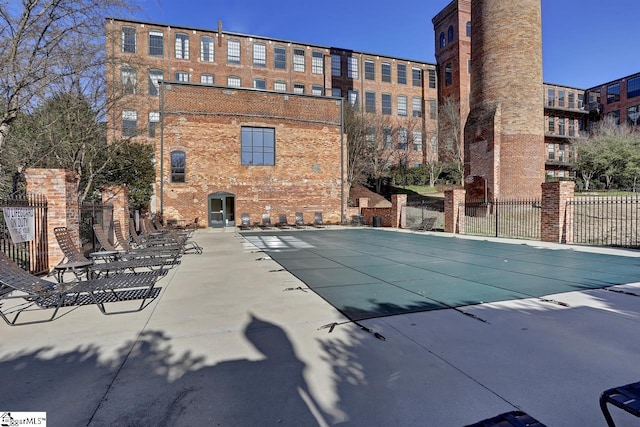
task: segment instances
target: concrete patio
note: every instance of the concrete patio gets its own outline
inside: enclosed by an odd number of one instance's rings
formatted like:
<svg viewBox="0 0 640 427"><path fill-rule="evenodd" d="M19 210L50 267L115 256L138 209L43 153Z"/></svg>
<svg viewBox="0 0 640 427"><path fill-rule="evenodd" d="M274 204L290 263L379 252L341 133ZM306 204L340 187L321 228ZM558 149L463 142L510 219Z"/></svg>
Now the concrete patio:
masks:
<svg viewBox="0 0 640 427"><path fill-rule="evenodd" d="M285 270L231 230L199 230L194 237L205 250L203 255L184 255L182 263L159 282L161 294L139 313L104 316L93 305L67 309L54 322L14 327L0 325L0 370L5 384L0 390L0 411L46 411L48 425L95 426L461 426L519 408L548 426L606 426L597 401L604 389L640 380L640 297L602 290L563 293L561 298L569 307L528 299L475 305L464 309L484 322L451 309L380 318L360 322L386 339L379 339L351 322L320 330L321 326L348 319ZM640 420L612 407L616 426L638 426ZM639 252L602 249L608 253L637 257ZM640 283L617 287L640 294Z"/></svg>

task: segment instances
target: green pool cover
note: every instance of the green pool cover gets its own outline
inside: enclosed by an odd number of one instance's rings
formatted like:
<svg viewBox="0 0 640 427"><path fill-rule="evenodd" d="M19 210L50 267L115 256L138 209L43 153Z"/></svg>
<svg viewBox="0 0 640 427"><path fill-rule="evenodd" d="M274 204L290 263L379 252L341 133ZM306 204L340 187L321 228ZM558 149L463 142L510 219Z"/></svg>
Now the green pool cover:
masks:
<svg viewBox="0 0 640 427"><path fill-rule="evenodd" d="M325 230L257 232L242 233L245 238L262 250L350 319L355 321L384 316L492 302L536 297L565 292L599 288L635 282L640 278L640 258L584 252L568 249L550 249L531 246L412 233L399 233L373 229Z"/></svg>

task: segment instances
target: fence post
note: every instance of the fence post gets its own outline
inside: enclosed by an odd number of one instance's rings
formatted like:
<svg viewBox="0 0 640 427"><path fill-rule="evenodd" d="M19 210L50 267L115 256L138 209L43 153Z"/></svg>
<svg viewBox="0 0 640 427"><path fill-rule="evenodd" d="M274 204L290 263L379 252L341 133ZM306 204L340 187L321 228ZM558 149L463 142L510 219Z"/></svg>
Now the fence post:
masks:
<svg viewBox="0 0 640 427"><path fill-rule="evenodd" d="M452 233L464 233L464 211L460 213L460 205L465 202L466 192L464 189L457 189L453 190L449 190L445 191L445 232Z"/></svg>
<svg viewBox="0 0 640 427"><path fill-rule="evenodd" d="M407 194L392 194L392 227L397 228L406 228L406 214Z"/></svg>
<svg viewBox="0 0 640 427"><path fill-rule="evenodd" d="M25 175L28 193L38 195L46 196L48 204L47 220L48 269L50 270L65 257L57 242L54 233L54 227L66 227L74 242L79 247L80 238L79 227L79 196L77 188L78 184L78 177L75 172L64 169L50 169L30 168L25 170Z"/></svg>
<svg viewBox="0 0 640 427"><path fill-rule="evenodd" d="M546 182L542 184L542 201L541 224L541 240L546 242L569 243L573 243L573 207L567 202L574 197L574 181L559 181L557 182Z"/></svg>

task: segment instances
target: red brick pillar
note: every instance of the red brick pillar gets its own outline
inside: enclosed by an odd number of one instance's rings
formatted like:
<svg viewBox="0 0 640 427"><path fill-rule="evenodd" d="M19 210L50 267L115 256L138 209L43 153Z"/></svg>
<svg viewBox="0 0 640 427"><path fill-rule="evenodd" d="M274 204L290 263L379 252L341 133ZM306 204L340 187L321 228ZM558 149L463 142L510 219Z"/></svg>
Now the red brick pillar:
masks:
<svg viewBox="0 0 640 427"><path fill-rule="evenodd" d="M365 208L369 207L369 198L365 197L361 198L358 198L357 201L357 206L361 208Z"/></svg>
<svg viewBox="0 0 640 427"><path fill-rule="evenodd" d="M574 197L574 183L571 181L560 181L558 182L547 182L542 184L542 202L541 225L541 240L546 242L569 243L573 243L573 207L568 204L568 201Z"/></svg>
<svg viewBox="0 0 640 427"><path fill-rule="evenodd" d="M464 212L460 212L460 205L465 202L466 191L462 189L457 189L453 190L449 190L445 191L445 232L454 233L464 233Z"/></svg>
<svg viewBox="0 0 640 427"><path fill-rule="evenodd" d="M78 247L80 247L79 224L80 219L78 185L78 177L75 172L63 169L40 169L30 168L25 171L27 193L46 196L48 205L47 212L47 233L48 255L48 265L50 270L63 259L64 255L57 242L54 233L54 227L66 227L71 237Z"/></svg>
<svg viewBox="0 0 640 427"><path fill-rule="evenodd" d="M393 194L392 197L392 209L391 213L392 219L392 227L397 228L406 228L406 214L407 194Z"/></svg>
<svg viewBox="0 0 640 427"><path fill-rule="evenodd" d="M110 186L102 189L102 204L109 204L113 205L113 221L119 221L123 232L124 236L129 236L129 216L128 193L128 187L124 186Z"/></svg>

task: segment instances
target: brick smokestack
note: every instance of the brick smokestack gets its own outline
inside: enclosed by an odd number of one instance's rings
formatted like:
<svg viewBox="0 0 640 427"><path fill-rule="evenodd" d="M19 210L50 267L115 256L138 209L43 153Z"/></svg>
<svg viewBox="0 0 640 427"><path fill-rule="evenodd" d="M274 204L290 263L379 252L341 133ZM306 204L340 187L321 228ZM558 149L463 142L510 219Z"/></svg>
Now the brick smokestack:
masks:
<svg viewBox="0 0 640 427"><path fill-rule="evenodd" d="M485 197L514 198L539 198L541 194L541 185L544 180L544 126L542 64L541 0L472 0L471 5L472 32L471 37L471 55L472 65L471 82L470 113L465 126L465 186L469 199L480 199Z"/></svg>

